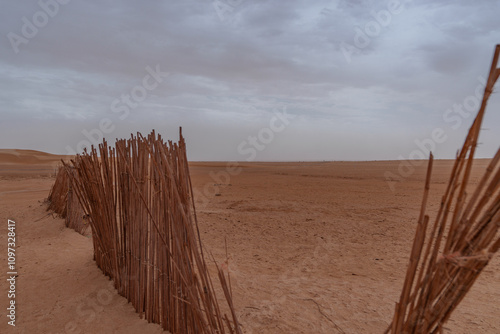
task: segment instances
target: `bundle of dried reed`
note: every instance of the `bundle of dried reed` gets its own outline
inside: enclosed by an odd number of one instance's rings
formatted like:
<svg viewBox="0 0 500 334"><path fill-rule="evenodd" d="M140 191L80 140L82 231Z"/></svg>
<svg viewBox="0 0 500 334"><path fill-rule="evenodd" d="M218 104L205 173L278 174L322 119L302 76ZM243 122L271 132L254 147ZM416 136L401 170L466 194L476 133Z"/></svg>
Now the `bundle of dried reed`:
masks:
<svg viewBox="0 0 500 334"><path fill-rule="evenodd" d="M58 169L55 182L48 196L49 205L47 210L51 210L58 214L63 218L65 218L65 223L66 227L71 228L83 235L89 235L89 225L87 217L84 213L78 199L74 194L68 173L75 173L74 168L70 168L62 166Z"/></svg>
<svg viewBox="0 0 500 334"><path fill-rule="evenodd" d="M90 226L89 222L88 217L84 212L76 195L73 189L73 183L68 181L67 202L67 211L65 223L66 227L71 228L81 234L86 236L90 235ZM76 170L73 168L65 167L65 171L67 175L71 175L71 179L76 178Z"/></svg>
<svg viewBox="0 0 500 334"><path fill-rule="evenodd" d="M173 333L241 333L224 275L219 269L220 282L227 304L224 308L232 314L230 318L221 310L203 253L194 204L185 143L181 132L179 143L165 142L153 132L146 139L139 134L127 140L117 140L115 147L110 147L105 140L99 147L76 157L72 164L76 172L71 177L74 190L90 222L94 244L94 257L99 268L114 281L115 288L132 303L136 310L150 322L160 323L163 328Z"/></svg>
<svg viewBox="0 0 500 334"><path fill-rule="evenodd" d="M500 75L500 70L497 66L500 52L500 45L497 45L495 51L481 106L477 116L455 161L447 188L441 202L440 208L429 235L428 226L429 216L425 214L433 160L432 153L429 162L422 205L416 233L404 284L400 299L397 304L392 322L385 333L437 333L442 332L444 324L472 286L493 255L500 247L500 148L491 161L479 183L469 197L467 190L479 134L488 99L492 92L494 84Z"/></svg>
<svg viewBox="0 0 500 334"><path fill-rule="evenodd" d="M69 178L63 166L59 166L58 170L54 184L51 189L49 195L47 199L49 204L47 211L51 210L58 214L62 217L65 218L67 214L67 197L69 186Z"/></svg>

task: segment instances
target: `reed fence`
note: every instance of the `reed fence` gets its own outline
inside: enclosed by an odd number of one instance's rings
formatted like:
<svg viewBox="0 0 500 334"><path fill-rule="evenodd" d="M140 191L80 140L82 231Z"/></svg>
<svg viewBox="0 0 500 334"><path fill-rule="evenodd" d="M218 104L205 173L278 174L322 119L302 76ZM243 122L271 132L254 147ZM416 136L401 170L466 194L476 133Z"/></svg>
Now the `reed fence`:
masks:
<svg viewBox="0 0 500 334"><path fill-rule="evenodd" d="M493 158L476 187L471 189L469 183L476 147L488 99L492 93L494 85L500 75L500 70L497 66L500 52L500 45L497 45L495 51L481 106L454 164L447 188L442 198L434 224L429 224L429 217L426 213L426 207L432 170L433 158L431 154L428 166L422 205L405 280L399 302L396 304L393 321L385 333L442 333L444 324L463 299L492 257L500 249L500 148Z"/></svg>
<svg viewBox="0 0 500 334"><path fill-rule="evenodd" d="M74 168L62 166L58 168L55 182L49 194L48 199L49 204L47 211L51 210L58 214L65 219L65 223L66 227L71 228L83 235L89 235L90 231L90 226L87 217L84 213L79 201L77 197L75 196L69 174L70 173L74 174L75 172Z"/></svg>
<svg viewBox="0 0 500 334"><path fill-rule="evenodd" d="M127 140L117 140L114 147L108 146L106 140L96 148L77 156L60 170L50 196L52 209L67 213L67 203L79 202L82 212L91 227L94 250L94 258L98 267L113 281L118 293L125 297L147 321L157 323L173 334L182 333L241 333L232 301L232 296L224 272L216 266L220 285L216 285L211 279L201 241L194 203L184 138L181 132L179 143L165 142L153 132L145 138L139 133ZM216 295L216 290L224 296L219 300Z"/></svg>

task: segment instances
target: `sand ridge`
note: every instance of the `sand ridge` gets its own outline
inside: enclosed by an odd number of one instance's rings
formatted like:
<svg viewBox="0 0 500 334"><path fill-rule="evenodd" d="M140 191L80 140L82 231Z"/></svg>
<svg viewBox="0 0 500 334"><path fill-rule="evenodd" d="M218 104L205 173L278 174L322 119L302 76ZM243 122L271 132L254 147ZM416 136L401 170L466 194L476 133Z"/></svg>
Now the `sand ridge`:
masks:
<svg viewBox="0 0 500 334"><path fill-rule="evenodd" d="M34 150L8 149L0 149L0 164L50 164L61 160L67 158L66 156L62 155L56 155Z"/></svg>
<svg viewBox="0 0 500 334"><path fill-rule="evenodd" d="M16 178L45 177L54 175L57 167L61 165L61 160L68 161L73 158L73 156L61 155L56 155L34 150L8 149L0 149L0 179L7 177L8 178Z"/></svg>

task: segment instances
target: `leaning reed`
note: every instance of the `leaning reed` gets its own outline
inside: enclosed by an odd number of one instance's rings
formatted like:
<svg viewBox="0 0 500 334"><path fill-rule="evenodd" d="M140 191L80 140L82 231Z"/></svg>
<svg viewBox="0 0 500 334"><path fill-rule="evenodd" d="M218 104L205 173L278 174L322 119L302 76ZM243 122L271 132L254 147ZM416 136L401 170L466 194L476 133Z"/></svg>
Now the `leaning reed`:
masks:
<svg viewBox="0 0 500 334"><path fill-rule="evenodd" d="M447 188L442 198L440 207L433 225L429 224L429 216L425 214L433 161L432 153L429 162L421 210L402 293L395 309L393 320L386 333L441 333L444 325L454 310L463 299L491 258L500 249L500 148L493 158L476 187L469 195L467 191L478 138L488 99L492 92L494 84L500 75L500 70L497 66L500 52L500 45L497 45L495 51L481 106L477 116L455 161Z"/></svg>
<svg viewBox="0 0 500 334"><path fill-rule="evenodd" d="M74 193L70 177L68 173L75 173L74 168L61 166L58 170L55 182L49 194L48 199L49 205L47 210L51 210L58 214L63 218L65 218L65 226L72 229L83 235L87 235L89 231L89 225L88 220L77 198Z"/></svg>
<svg viewBox="0 0 500 334"><path fill-rule="evenodd" d="M62 217L65 218L67 214L67 197L69 186L69 178L64 167L62 165L58 170L54 184L51 189L49 195L47 199L49 203L47 211L51 210L58 214Z"/></svg>

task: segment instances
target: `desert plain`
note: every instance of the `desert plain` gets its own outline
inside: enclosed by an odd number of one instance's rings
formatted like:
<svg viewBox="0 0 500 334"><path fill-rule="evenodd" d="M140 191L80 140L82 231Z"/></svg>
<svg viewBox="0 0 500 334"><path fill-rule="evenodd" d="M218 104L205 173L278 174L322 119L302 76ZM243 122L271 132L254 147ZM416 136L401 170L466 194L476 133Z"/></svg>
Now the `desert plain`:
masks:
<svg viewBox="0 0 500 334"><path fill-rule="evenodd" d="M208 256L230 273L234 304L244 333L383 333L391 321L395 304L400 295L415 231L423 190L427 161L418 161L413 173L389 183L384 174L390 172L397 176L401 161L369 161L365 162L241 162L229 169L227 162L191 162L190 169L195 193L202 240ZM47 211L46 199L55 180L55 173L61 160L70 158L36 151L18 150L0 150L0 232L2 248L0 259L3 278L0 282L0 333L164 333L160 326L141 319L126 299L118 295L109 280L94 264L91 238L66 228L63 219ZM445 326L445 333L500 333L500 258L495 256ZM7 219L16 221L16 327L7 324ZM434 164L428 208L431 215L436 213L453 164L453 160L437 160ZM489 160L477 159L472 176L472 184L477 183Z"/></svg>

